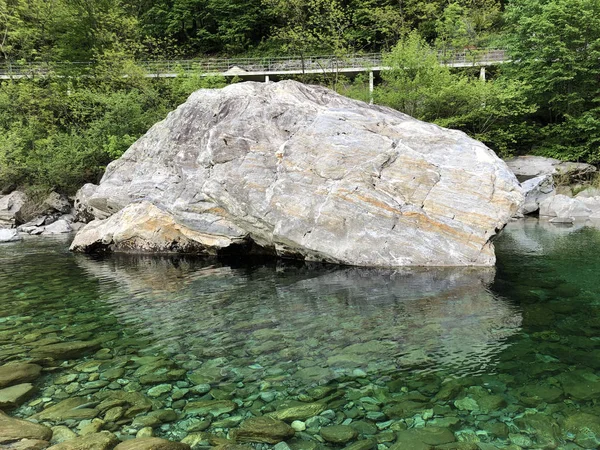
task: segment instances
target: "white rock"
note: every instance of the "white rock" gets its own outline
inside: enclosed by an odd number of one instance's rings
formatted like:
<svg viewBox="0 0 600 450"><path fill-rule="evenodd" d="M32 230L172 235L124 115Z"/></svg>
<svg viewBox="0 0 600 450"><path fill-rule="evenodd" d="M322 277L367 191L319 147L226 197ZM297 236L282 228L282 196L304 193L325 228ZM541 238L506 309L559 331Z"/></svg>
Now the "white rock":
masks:
<svg viewBox="0 0 600 450"><path fill-rule="evenodd" d="M592 214L592 210L586 206L586 205L582 200L559 194L546 199L540 203L540 216L564 218L572 218L576 219L587 218Z"/></svg>
<svg viewBox="0 0 600 450"><path fill-rule="evenodd" d="M542 176L535 177L525 181L521 184L525 198L525 200L520 210L520 213L525 215L533 213L539 210L540 203L551 196L555 195L554 188L553 177L550 175L540 175Z"/></svg>
<svg viewBox="0 0 600 450"><path fill-rule="evenodd" d="M47 235L67 233L71 232L72 228L66 220L61 219L56 221L51 224L46 226L42 234L43 235Z"/></svg>
<svg viewBox="0 0 600 450"><path fill-rule="evenodd" d="M163 217L180 231L185 228L215 240L217 251L245 252L252 248L280 256L365 266L403 266L494 265L495 259L491 238L516 212L522 199L521 189L504 162L482 144L461 133L419 121L396 111L345 98L325 88L286 81L278 83L238 83L219 90L200 90L132 146L120 159L110 164L99 186L87 186L76 205L77 211L95 210L110 216L133 202L148 201L170 218ZM132 236L137 236L130 225L120 225L114 214L109 225L91 224L81 230L74 249L86 251L104 246L117 250L169 250L164 244L147 246L147 233L158 229L149 223L143 232L146 238L120 246L113 237L128 227ZM172 251L182 251L177 242Z"/></svg>
<svg viewBox="0 0 600 450"><path fill-rule="evenodd" d="M296 420L291 423L291 427L296 431L298 432L306 430L306 425L304 422L299 420Z"/></svg>
<svg viewBox="0 0 600 450"><path fill-rule="evenodd" d="M21 240L22 238L16 229L0 228L0 243L13 242Z"/></svg>

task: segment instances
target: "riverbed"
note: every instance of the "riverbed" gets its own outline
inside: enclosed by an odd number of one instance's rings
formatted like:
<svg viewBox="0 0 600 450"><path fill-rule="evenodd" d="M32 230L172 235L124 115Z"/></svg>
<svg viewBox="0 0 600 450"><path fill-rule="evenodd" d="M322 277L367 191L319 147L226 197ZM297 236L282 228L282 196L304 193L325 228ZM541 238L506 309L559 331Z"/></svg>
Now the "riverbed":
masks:
<svg viewBox="0 0 600 450"><path fill-rule="evenodd" d="M379 270L284 261L255 261L116 255L99 258L68 253L69 238L36 237L0 246L0 363L31 360L45 367L32 396L8 413L54 426L64 425L77 432L89 426L115 432L122 440L136 435L141 429L171 440L184 440L201 449L231 437L248 417L269 415L292 424L296 432L286 443L293 450L354 446L355 450L401 448L597 448L600 435L600 332L600 230L592 227L555 225L530 219L511 222L496 241L497 266L493 269L462 268ZM272 444L250 444L259 449L271 448Z"/></svg>

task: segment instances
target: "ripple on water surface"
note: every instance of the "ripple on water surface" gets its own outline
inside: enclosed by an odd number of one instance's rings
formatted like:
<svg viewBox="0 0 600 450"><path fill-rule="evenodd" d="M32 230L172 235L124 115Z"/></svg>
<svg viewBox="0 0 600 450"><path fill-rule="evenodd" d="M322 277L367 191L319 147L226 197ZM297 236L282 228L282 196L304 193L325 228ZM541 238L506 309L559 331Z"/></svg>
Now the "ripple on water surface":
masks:
<svg viewBox="0 0 600 450"><path fill-rule="evenodd" d="M560 228L531 221L512 222L497 242L498 269L409 269L393 271L290 263L234 264L205 259L117 256L98 259L68 253L66 240L36 239L0 246L0 362L35 360L46 367L45 375L36 381L37 393L12 413L78 429L95 417L103 420L100 426L126 437L149 425L157 436L194 441L197 449L231 433L248 417L269 414L290 421L298 419L296 436L286 442L295 450L338 445L373 438L367 445L402 449L436 445L442 448L474 448L501 448L517 445L523 448L597 448L600 425L596 403L600 396L600 355L597 275L600 264L600 233L592 228ZM348 439L332 444L331 432L337 431ZM350 433L326 428L341 424L355 429Z"/></svg>

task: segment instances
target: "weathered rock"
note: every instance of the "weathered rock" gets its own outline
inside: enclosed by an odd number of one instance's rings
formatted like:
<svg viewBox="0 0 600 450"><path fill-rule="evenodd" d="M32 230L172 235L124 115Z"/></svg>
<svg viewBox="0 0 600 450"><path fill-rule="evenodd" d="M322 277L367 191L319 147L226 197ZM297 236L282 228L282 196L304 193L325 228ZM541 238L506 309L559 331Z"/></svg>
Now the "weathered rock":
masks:
<svg viewBox="0 0 600 450"><path fill-rule="evenodd" d="M29 383L24 383L22 384L16 385L1 389L0 390L0 408L4 409L8 409L13 408L20 405L32 394L34 390L34 386Z"/></svg>
<svg viewBox="0 0 600 450"><path fill-rule="evenodd" d="M320 433L324 440L331 443L338 444L342 444L347 443L356 438L358 434L356 430L349 426L343 425L334 425L321 428Z"/></svg>
<svg viewBox="0 0 600 450"><path fill-rule="evenodd" d="M99 341L66 341L53 344L43 345L35 348L31 351L31 355L40 358L65 359L75 358L96 350L101 347Z"/></svg>
<svg viewBox="0 0 600 450"><path fill-rule="evenodd" d="M67 427L63 425L52 427L52 433L51 444L57 444L69 440L76 438L77 434Z"/></svg>
<svg viewBox="0 0 600 450"><path fill-rule="evenodd" d="M275 444L293 437L295 433L294 429L282 421L267 417L251 417L242 423L239 428L234 431L233 437L236 441L243 442L255 442L260 443Z"/></svg>
<svg viewBox="0 0 600 450"><path fill-rule="evenodd" d="M22 237L21 237L16 229L0 228L0 243L14 242L22 240Z"/></svg>
<svg viewBox="0 0 600 450"><path fill-rule="evenodd" d="M0 411L0 444L2 444L22 439L31 439L36 440L49 441L52 435L52 430L44 425L36 424L22 419L12 418Z"/></svg>
<svg viewBox="0 0 600 450"><path fill-rule="evenodd" d="M51 192L48 196L43 203L43 207L47 209L45 210L49 213L57 212L63 214L68 214L71 210L71 205L66 197L56 192Z"/></svg>
<svg viewBox="0 0 600 450"><path fill-rule="evenodd" d="M163 424L177 420L178 414L173 410L155 410L144 416L139 416L134 419L132 426L140 428L149 427L153 428Z"/></svg>
<svg viewBox="0 0 600 450"><path fill-rule="evenodd" d="M89 252L101 249L119 252L132 251L154 252L161 253L176 252L206 254L216 254L217 250L227 247L235 243L242 244L242 239L233 240L225 237L221 237L195 231L176 222L172 216L149 202L144 202L129 205L106 220L91 222L78 232L71 246L71 250Z"/></svg>
<svg viewBox="0 0 600 450"><path fill-rule="evenodd" d="M0 197L0 226L11 227L24 222L24 218L22 212L22 210L28 200L27 195L20 191L13 191L13 192L5 196Z"/></svg>
<svg viewBox="0 0 600 450"><path fill-rule="evenodd" d="M305 420L321 413L326 409L326 405L324 403L316 402L314 403L310 403L294 406L292 406L278 410L268 414L268 416L279 420L291 422L297 420Z"/></svg>
<svg viewBox="0 0 600 450"><path fill-rule="evenodd" d="M68 233L72 231L70 224L66 220L60 219L45 227L44 231L41 234L46 235L59 234Z"/></svg>
<svg viewBox="0 0 600 450"><path fill-rule="evenodd" d="M368 266L438 265L492 265L495 257L490 239L516 211L523 196L514 175L489 149L463 134L418 121L396 111L347 99L325 88L288 81L277 83L239 83L220 90L200 90L132 146L120 159L110 164L98 188L91 187L85 205L110 215L144 198L166 214L179 235L183 226L203 235L203 243L210 237L220 246L235 252L261 251L291 257ZM113 235L124 227L117 221L131 219L131 211L105 226L95 223L83 228L73 249L84 251L115 245ZM122 246L126 250L139 244L146 248L146 241L140 238Z"/></svg>
<svg viewBox="0 0 600 450"><path fill-rule="evenodd" d="M540 203L539 214L545 217L570 218L574 219L581 218L587 218L592 215L592 211L582 200L558 194L547 198Z"/></svg>
<svg viewBox="0 0 600 450"><path fill-rule="evenodd" d="M101 220L105 219L118 210L119 209L109 212L104 212L95 208L88 203L90 199L97 189L97 186L89 183L83 186L77 193L75 198L74 205L75 214L74 215L75 221L79 222L88 223L96 219Z"/></svg>
<svg viewBox="0 0 600 450"><path fill-rule="evenodd" d="M99 411L96 409L86 407L89 402L89 400L79 397L72 397L74 398L69 398L38 413L30 417L36 420L61 421L69 419L83 420L95 418Z"/></svg>
<svg viewBox="0 0 600 450"><path fill-rule="evenodd" d="M50 447L50 450L112 450L119 443L119 439L113 434L107 431L103 431L98 433L93 433L78 437L74 439L65 441Z"/></svg>
<svg viewBox="0 0 600 450"><path fill-rule="evenodd" d="M184 408L186 413L193 413L201 416L204 415L211 414L215 416L231 412L237 409L237 404L231 401L225 400L204 400L200 401L189 402Z"/></svg>
<svg viewBox="0 0 600 450"><path fill-rule="evenodd" d="M42 367L36 364L22 363L11 363L0 366L0 388L22 383L31 382L37 379L41 373Z"/></svg>
<svg viewBox="0 0 600 450"><path fill-rule="evenodd" d="M114 450L190 450L190 446L186 444L178 442L174 442L163 439L152 437L148 438L142 438L134 439L123 442L116 446Z"/></svg>
<svg viewBox="0 0 600 450"><path fill-rule="evenodd" d="M600 398L600 377L591 371L579 370L567 372L562 373L557 377L562 385L565 395L578 400L590 400Z"/></svg>
<svg viewBox="0 0 600 450"><path fill-rule="evenodd" d="M568 181L573 181L584 180L597 171L596 167L589 164L582 163L566 162L551 158L526 155L528 156L521 156L509 159L506 163L510 169L517 177L521 182L531 178L547 175L556 175L566 177Z"/></svg>
<svg viewBox="0 0 600 450"><path fill-rule="evenodd" d="M457 440L450 429L434 427L424 427L426 428L411 429L398 432L396 443L389 448L392 450L398 450L409 449L413 450L428 449L435 446L451 443Z"/></svg>
<svg viewBox="0 0 600 450"><path fill-rule="evenodd" d="M9 443L1 446L2 450L40 450L47 449L50 444L48 441L33 439L22 439L22 440Z"/></svg>
<svg viewBox="0 0 600 450"><path fill-rule="evenodd" d="M550 175L543 175L541 176L535 177L525 181L521 184L525 198L525 199L519 211L521 214L525 215L534 213L538 211L540 207L540 203L552 196L555 195L553 177Z"/></svg>

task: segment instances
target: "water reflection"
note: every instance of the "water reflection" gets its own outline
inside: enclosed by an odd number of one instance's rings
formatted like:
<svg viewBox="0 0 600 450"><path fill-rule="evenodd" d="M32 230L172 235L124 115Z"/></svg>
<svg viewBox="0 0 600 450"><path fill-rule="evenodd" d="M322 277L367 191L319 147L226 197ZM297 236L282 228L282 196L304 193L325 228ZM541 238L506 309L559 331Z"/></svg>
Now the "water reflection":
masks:
<svg viewBox="0 0 600 450"><path fill-rule="evenodd" d="M123 325L139 327L150 342L148 350L172 355L185 354L202 358L226 358L229 364L236 367L259 366L267 370L285 369L287 382L296 385L326 381L360 371L380 376L405 370L413 372L446 371L454 376L491 371L497 354L506 346L506 340L520 328L522 316L507 300L493 296L488 288L494 277L493 269L462 268L383 270L314 265L277 263L235 267L212 261L124 255L101 260L78 255L76 262L87 274L100 281L101 298Z"/></svg>

